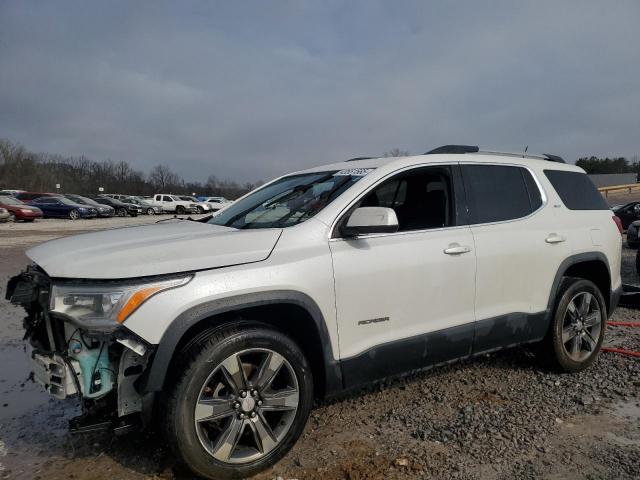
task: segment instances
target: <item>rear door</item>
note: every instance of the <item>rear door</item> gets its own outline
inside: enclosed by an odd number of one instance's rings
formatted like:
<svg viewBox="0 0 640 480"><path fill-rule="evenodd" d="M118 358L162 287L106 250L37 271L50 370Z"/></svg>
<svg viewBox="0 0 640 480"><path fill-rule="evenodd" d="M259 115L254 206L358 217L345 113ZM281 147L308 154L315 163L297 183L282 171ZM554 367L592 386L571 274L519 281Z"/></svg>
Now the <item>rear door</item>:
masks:
<svg viewBox="0 0 640 480"><path fill-rule="evenodd" d="M334 271L336 303L343 374L347 385L363 384L375 379L464 356L470 353L474 328L475 260L472 235L467 224L458 165L418 167L401 172L372 188L338 222L346 221L351 211L359 206L380 206L394 209L399 221L399 231L395 233L365 235L349 239L334 235L330 242Z"/></svg>
<svg viewBox="0 0 640 480"><path fill-rule="evenodd" d="M462 164L461 168L469 207L469 217L476 250L476 287L475 314L477 319L474 352L485 351L540 338L545 334L550 286L561 262L568 254L570 249L565 237L559 232L552 206L548 205L547 197L534 171L520 165L490 164Z"/></svg>

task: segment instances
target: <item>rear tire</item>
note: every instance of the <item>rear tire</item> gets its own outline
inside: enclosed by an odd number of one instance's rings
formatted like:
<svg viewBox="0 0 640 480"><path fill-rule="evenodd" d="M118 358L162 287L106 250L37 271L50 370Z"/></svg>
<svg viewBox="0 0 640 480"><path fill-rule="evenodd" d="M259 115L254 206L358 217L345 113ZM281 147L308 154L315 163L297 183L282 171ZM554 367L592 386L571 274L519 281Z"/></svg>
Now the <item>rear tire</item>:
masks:
<svg viewBox="0 0 640 480"><path fill-rule="evenodd" d="M185 208L182 206L177 206L176 209L176 214L180 215L184 215L185 213Z"/></svg>
<svg viewBox="0 0 640 480"><path fill-rule="evenodd" d="M121 217L125 217L127 216L127 212L125 208L119 208L116 212L117 216Z"/></svg>
<svg viewBox="0 0 640 480"><path fill-rule="evenodd" d="M7 220L9 222L13 223L17 221L15 213L11 212L9 212L9 216Z"/></svg>
<svg viewBox="0 0 640 480"><path fill-rule="evenodd" d="M598 287L592 282L585 279L564 277L558 290L555 309L549 330L541 346L542 359L554 369L570 373L576 373L586 369L594 363L602 346L606 327L607 314L605 300Z"/></svg>
<svg viewBox="0 0 640 480"><path fill-rule="evenodd" d="M213 329L191 341L178 357L185 359L171 371L173 380L165 405L165 427L168 442L179 458L196 474L213 479L247 478L271 466L286 454L302 433L312 406L313 394L312 374L305 356L297 345L289 337L260 323L242 322Z"/></svg>

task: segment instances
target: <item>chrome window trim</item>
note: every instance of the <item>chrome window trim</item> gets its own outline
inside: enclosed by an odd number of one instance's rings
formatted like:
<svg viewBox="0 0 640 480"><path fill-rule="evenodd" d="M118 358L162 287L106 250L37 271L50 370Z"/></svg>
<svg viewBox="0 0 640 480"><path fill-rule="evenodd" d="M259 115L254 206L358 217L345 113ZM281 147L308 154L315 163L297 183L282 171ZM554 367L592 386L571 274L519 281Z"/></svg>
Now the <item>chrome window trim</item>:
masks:
<svg viewBox="0 0 640 480"><path fill-rule="evenodd" d="M343 217L352 207L356 203L364 196L379 186L383 182L396 175L410 170L427 167L451 167L456 165L460 162L447 163L435 162L430 162L407 166L400 168L389 173L363 191L350 201L347 206L340 211L333 221L330 227L328 237L329 241L340 240L346 241L352 239L346 239L342 237L334 237L333 233L337 225ZM430 231L456 229L464 227L468 227L468 225L457 225L455 226L430 229L414 230L400 232L375 234L360 235L356 238L360 239L366 238L386 236L393 236L405 234L411 234Z"/></svg>
<svg viewBox="0 0 640 480"><path fill-rule="evenodd" d="M364 196L376 188L383 182L396 175L414 169L428 167L447 167L469 165L508 166L517 167L525 169L531 174L538 189L541 195L542 203L538 208L526 216L501 221L462 225L457 225L449 227L404 231L400 232L359 235L354 239L364 239L431 232L496 225L522 221L530 218L542 210L548 203L548 196L544 187L535 172L529 166L515 163L459 161L452 163L445 163L435 162L418 164L405 167L390 172L375 183L356 196L346 207L341 210L332 223L329 230L328 240L331 242L338 241L349 241L353 240L352 238L334 237L333 233L337 225L351 208L356 203ZM454 189L456 185L451 185ZM455 199L455 191L453 195Z"/></svg>
<svg viewBox="0 0 640 480"><path fill-rule="evenodd" d="M467 162L459 162L460 165L477 165L500 166L510 166L522 168L528 171L532 176L538 188L542 198L542 204L535 210L525 216L521 217L493 222L477 223L471 223L467 226L471 228L482 226L489 226L522 221L530 218L535 215L545 207L548 203L548 197L546 191L534 171L529 167L525 165L512 163L503 163L481 162L483 163L465 161Z"/></svg>

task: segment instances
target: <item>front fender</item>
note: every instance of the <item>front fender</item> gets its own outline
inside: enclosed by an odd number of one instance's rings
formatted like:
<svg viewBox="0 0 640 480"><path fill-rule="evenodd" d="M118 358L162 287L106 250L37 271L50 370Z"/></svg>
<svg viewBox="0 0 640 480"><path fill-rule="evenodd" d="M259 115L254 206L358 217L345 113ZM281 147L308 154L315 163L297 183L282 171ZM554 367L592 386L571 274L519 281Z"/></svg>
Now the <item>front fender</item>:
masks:
<svg viewBox="0 0 640 480"><path fill-rule="evenodd" d="M195 306L179 315L170 325L160 340L150 367L140 386L143 393L157 392L163 389L166 376L173 356L181 340L189 329L200 322L217 315L241 309L274 304L292 304L304 308L310 315L314 322L320 336L325 370L325 392L336 392L342 389L342 375L340 367L333 354L329 335L324 318L317 304L307 295L298 291L282 290L264 292L244 294L210 301Z"/></svg>

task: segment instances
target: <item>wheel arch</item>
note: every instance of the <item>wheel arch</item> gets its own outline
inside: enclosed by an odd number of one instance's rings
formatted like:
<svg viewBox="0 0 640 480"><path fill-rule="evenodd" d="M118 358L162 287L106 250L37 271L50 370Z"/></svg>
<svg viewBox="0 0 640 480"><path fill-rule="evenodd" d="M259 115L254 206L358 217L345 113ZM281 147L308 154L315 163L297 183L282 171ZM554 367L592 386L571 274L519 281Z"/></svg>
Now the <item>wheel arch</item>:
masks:
<svg viewBox="0 0 640 480"><path fill-rule="evenodd" d="M583 278L591 281L600 289L605 301L608 316L611 312L612 305L615 308L615 303L611 286L611 275L610 266L607 257L601 252L593 252L576 254L566 258L561 264L555 276L550 294L548 305L548 311L553 315L557 298L558 290L564 277L572 277Z"/></svg>
<svg viewBox="0 0 640 480"><path fill-rule="evenodd" d="M214 328L218 328L241 319L259 321L275 328L290 336L302 349L311 365L314 381L314 387L317 396L323 397L342 390L343 385L340 366L333 354L329 335L324 318L317 304L306 294L295 291L270 291L260 293L244 294L203 303L184 312L175 319L162 337L156 349L152 363L142 381L141 388L145 393L161 391L170 377L171 370L181 352L200 336Z"/></svg>

